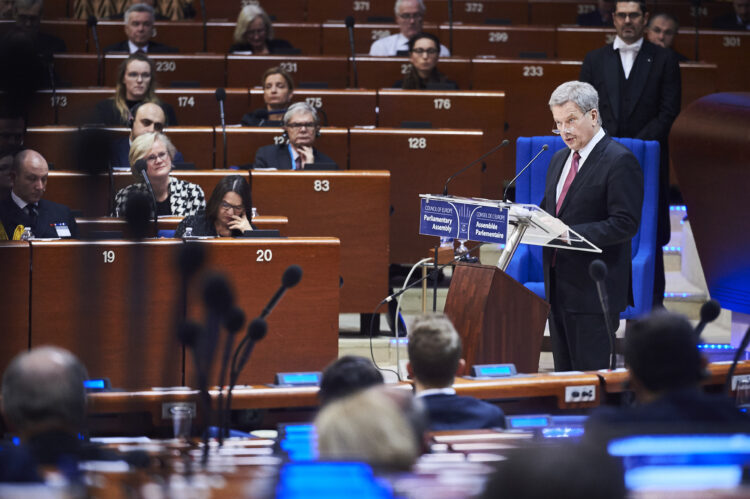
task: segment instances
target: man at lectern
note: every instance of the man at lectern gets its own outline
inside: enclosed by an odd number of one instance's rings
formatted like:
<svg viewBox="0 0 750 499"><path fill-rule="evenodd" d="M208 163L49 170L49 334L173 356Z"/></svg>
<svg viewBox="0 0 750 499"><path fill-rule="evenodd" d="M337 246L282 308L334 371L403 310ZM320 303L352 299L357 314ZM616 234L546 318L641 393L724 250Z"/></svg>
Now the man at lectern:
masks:
<svg viewBox="0 0 750 499"><path fill-rule="evenodd" d="M610 350L608 324L619 324L619 315L633 299L631 281L631 239L638 231L643 198L643 176L638 161L628 149L613 140L602 128L596 89L588 83L571 81L562 84L552 93L549 104L555 124L554 133L560 134L567 147L554 154L547 171L545 195L539 207L558 218L571 229L602 250L601 254L545 247L543 255L546 294L551 306L549 323L556 371L593 370L608 367ZM589 276L589 264L598 257L606 264L608 271L603 284L609 299L609 318L603 315L596 284Z"/></svg>

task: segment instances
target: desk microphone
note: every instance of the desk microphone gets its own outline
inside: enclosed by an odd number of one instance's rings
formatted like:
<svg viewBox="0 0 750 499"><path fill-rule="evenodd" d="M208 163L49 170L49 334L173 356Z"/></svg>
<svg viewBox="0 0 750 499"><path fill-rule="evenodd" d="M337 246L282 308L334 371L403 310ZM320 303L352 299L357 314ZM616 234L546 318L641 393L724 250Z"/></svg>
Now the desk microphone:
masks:
<svg viewBox="0 0 750 499"><path fill-rule="evenodd" d="M732 380L735 371L740 358L743 354L750 343L750 326L746 331L738 347L734 357L731 365L727 374L727 378L725 384L725 393L729 394L731 390Z"/></svg>
<svg viewBox="0 0 750 499"><path fill-rule="evenodd" d="M286 290L295 286L300 282L303 272L301 267L297 265L290 265L284 272L282 276L282 283L280 287L263 310L260 317L261 318L265 319L275 307L286 292Z"/></svg>
<svg viewBox="0 0 750 499"><path fill-rule="evenodd" d="M699 338L707 324L715 320L721 312L720 303L712 299L703 304L700 310L700 320L695 329L696 338Z"/></svg>
<svg viewBox="0 0 750 499"><path fill-rule="evenodd" d="M228 408L223 408L223 389L226 379L226 374L234 342L235 336L243 326L245 322L245 313L238 307L234 306L229 309L224 318L224 325L228 333L225 340L225 344L221 360L218 387L218 396L217 401L219 417L219 427L220 431L218 437L219 445L222 445L225 434L223 430L224 424L229 415L224 413Z"/></svg>
<svg viewBox="0 0 750 499"><path fill-rule="evenodd" d="M355 20L353 16L347 16L345 20L345 24L347 28L349 40L350 50L352 62L353 74L353 87L358 89L358 74L357 70L355 50L354 33L353 29L355 24Z"/></svg>
<svg viewBox="0 0 750 499"><path fill-rule="evenodd" d="M616 366L615 335L615 328L609 322L610 315L608 301L608 296L604 281L607 275L607 266L601 259L594 259L589 266L589 274L596 284L598 294L604 317L604 319L610 342L610 369L614 370Z"/></svg>
<svg viewBox="0 0 750 499"><path fill-rule="evenodd" d="M507 194L509 189L517 180L531 165L544 151L548 150L549 146L546 144L544 144L541 149L513 179L509 182L504 191L503 196L503 202L507 202Z"/></svg>
<svg viewBox="0 0 750 499"><path fill-rule="evenodd" d="M216 88L215 95L217 100L219 104L220 118L222 128L223 146L223 168L226 169L227 167L227 142L226 127L224 109L224 102L226 98L226 92L224 88Z"/></svg>
<svg viewBox="0 0 750 499"><path fill-rule="evenodd" d="M141 174L144 179L145 184L152 200L153 206L154 232L154 237L158 237L158 225L157 202L154 191L147 172L147 162L145 158L141 158L136 161L133 167L135 171Z"/></svg>
<svg viewBox="0 0 750 499"><path fill-rule="evenodd" d="M103 72L102 69L102 55L98 35L97 28L98 20L96 16L90 15L87 20L87 26L91 28L93 40L94 40L97 57L97 85L101 85L101 80Z"/></svg>
<svg viewBox="0 0 750 499"><path fill-rule="evenodd" d="M461 174L471 167L484 159L488 156L493 153L499 149L508 145L510 140L505 139L500 143L484 154L464 167L454 174L449 177L445 183L444 188L443 195L448 195L448 185L453 179Z"/></svg>

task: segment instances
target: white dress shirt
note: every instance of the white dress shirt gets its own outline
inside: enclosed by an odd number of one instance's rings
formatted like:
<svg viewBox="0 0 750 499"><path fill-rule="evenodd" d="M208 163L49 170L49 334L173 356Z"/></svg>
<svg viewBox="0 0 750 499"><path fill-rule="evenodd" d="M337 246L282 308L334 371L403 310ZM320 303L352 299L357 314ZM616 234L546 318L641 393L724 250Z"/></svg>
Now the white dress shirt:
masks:
<svg viewBox="0 0 750 499"><path fill-rule="evenodd" d="M396 56L399 51L408 52L408 39L403 34L399 33L398 34L392 35L379 39L372 43L369 54L371 56ZM446 57L450 56L450 53L446 47L441 44L440 49L440 57Z"/></svg>
<svg viewBox="0 0 750 499"><path fill-rule="evenodd" d="M643 38L641 38L635 43L628 45L617 35L613 44L613 49L619 50L620 57L626 80L628 79L636 57L643 44Z"/></svg>
<svg viewBox="0 0 750 499"><path fill-rule="evenodd" d="M605 135L604 129L600 127L599 131L595 134L589 142L580 150L578 152L580 156L579 160L578 173L579 175L588 156L596 145ZM559 198L569 171L571 170L573 154L569 154L557 185L555 198L556 202Z"/></svg>

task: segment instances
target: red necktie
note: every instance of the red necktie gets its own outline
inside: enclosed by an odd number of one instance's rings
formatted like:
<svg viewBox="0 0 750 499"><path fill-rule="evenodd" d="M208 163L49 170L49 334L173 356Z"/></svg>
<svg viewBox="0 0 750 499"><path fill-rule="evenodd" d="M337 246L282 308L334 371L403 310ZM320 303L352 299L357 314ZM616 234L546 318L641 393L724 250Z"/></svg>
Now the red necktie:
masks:
<svg viewBox="0 0 750 499"><path fill-rule="evenodd" d="M565 181L560 195L557 202L556 209L556 213L559 213L560 209L568 191L578 171L580 155L576 150L573 155L571 166Z"/></svg>
<svg viewBox="0 0 750 499"><path fill-rule="evenodd" d="M295 160L295 169L298 170L302 170L303 166L302 160L301 156L297 156L297 157Z"/></svg>

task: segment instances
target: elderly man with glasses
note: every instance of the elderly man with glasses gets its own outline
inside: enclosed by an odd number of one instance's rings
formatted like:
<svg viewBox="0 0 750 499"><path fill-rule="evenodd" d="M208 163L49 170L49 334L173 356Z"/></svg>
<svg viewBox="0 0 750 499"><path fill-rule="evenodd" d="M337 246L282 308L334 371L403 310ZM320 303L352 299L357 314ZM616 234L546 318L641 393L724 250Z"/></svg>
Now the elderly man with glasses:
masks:
<svg viewBox="0 0 750 499"><path fill-rule="evenodd" d="M638 231L643 199L643 174L637 160L629 150L614 140L601 128L599 98L595 89L588 83L572 81L560 85L551 95L549 103L555 126L553 132L559 134L567 147L555 153L548 167L544 197L539 207L558 218L573 230L602 250L601 254L544 247L543 262L546 295L551 307L549 322L555 371L595 370L609 367L610 341L608 324L619 324L619 314L632 301L631 274L631 239ZM601 259L609 268L603 283L609 297L610 317L603 317L596 284L589 276L589 266L594 259Z"/></svg>
<svg viewBox="0 0 750 499"><path fill-rule="evenodd" d="M598 90L602 124L607 133L614 137L624 137L659 141L661 150L657 231L657 244L653 306L661 309L665 291L665 277L662 248L670 239L670 228L668 202L669 184L668 137L670 129L680 110L681 98L681 80L679 64L676 55L673 51L656 45L643 38L649 18L644 1L618 0L615 5L614 24L617 35L613 43L592 51L586 55L580 74L580 80L591 84Z"/></svg>
<svg viewBox="0 0 750 499"><path fill-rule="evenodd" d="M370 50L369 55L374 56L396 56L409 54L408 42L411 37L423 31L423 22L426 9L423 0L397 0L395 4L394 9L396 20L399 26L399 33L382 38L372 43ZM442 45L440 47L440 57L446 57L451 55L446 47Z"/></svg>
<svg viewBox="0 0 750 499"><path fill-rule="evenodd" d="M284 137L288 140L284 143L264 146L258 149L252 169L298 170L310 169L323 170L337 170L338 166L332 159L314 147L320 128L319 118L315 109L307 103L300 102L291 105L288 109L283 118Z"/></svg>

